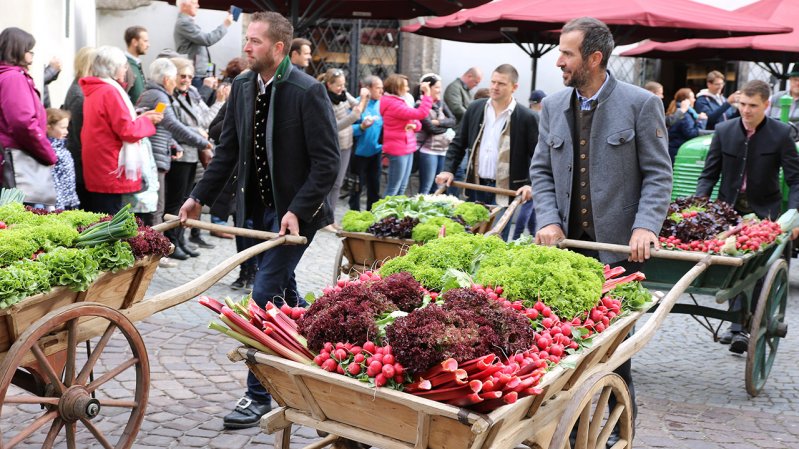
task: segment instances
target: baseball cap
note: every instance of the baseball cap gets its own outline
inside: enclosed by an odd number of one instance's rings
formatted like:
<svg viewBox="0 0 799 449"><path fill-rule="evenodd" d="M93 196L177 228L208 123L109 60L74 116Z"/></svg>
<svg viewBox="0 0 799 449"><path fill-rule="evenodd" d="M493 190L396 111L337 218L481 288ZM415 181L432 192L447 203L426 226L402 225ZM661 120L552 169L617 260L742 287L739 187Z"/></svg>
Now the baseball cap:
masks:
<svg viewBox="0 0 799 449"><path fill-rule="evenodd" d="M795 63L794 63L789 73L788 74L789 77L799 77L799 62Z"/></svg>
<svg viewBox="0 0 799 449"><path fill-rule="evenodd" d="M533 90L530 95L529 100L530 103L538 104L539 103L546 97L546 94L541 90Z"/></svg>

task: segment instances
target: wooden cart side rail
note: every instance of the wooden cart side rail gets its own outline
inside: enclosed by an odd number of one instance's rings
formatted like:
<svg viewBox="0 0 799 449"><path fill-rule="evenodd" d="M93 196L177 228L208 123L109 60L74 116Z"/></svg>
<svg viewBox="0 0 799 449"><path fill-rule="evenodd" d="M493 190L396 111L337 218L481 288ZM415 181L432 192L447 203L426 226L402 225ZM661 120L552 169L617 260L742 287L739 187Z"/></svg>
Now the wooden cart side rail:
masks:
<svg viewBox="0 0 799 449"><path fill-rule="evenodd" d="M135 322L145 319L156 313L179 304L197 296L209 288L216 282L244 261L262 252L283 244L289 241L293 243L306 240L301 237L284 236L276 239L258 244L230 257L199 277L188 283L156 295L119 312L126 316L130 321ZM82 342L100 335L105 331L106 324L98 320L89 320L79 326L78 341ZM66 330L50 336L54 343L48 349L48 354L62 350L66 347Z"/></svg>
<svg viewBox="0 0 799 449"><path fill-rule="evenodd" d="M640 310L627 315L612 324L606 331L599 334L593 338L591 346L565 358L557 365L544 375L537 387L543 390L541 395L525 397L516 403L524 401L530 409L526 409L524 414L528 417L535 416L536 409L556 395L564 394L564 387L577 383L599 363L597 359L601 359L611 348L620 335L624 335L647 310ZM501 407L488 415L493 422L508 420L509 416L518 412L515 407ZM658 296L653 297L654 302L658 302ZM607 369L608 373L613 369Z"/></svg>
<svg viewBox="0 0 799 449"><path fill-rule="evenodd" d="M707 259L710 265L742 266L754 255L750 254L739 257L709 255L705 253L688 251L654 250L650 252L652 258L697 262L703 261ZM628 246L568 239L564 239L557 246L566 249L571 248L598 251L606 251L629 255L631 251Z"/></svg>
<svg viewBox="0 0 799 449"><path fill-rule="evenodd" d="M156 295L141 302L122 312L133 322L139 321L154 314L184 302L201 294L234 269L245 261L263 252L284 244L305 244L307 240L303 237L289 236L283 236L272 240L260 243L229 257L197 278L187 283Z"/></svg>
<svg viewBox="0 0 799 449"><path fill-rule="evenodd" d="M612 370L619 366L643 348L652 338L655 332L662 324L679 298L694 281L700 275L712 264L711 256L706 256L706 258L699 262L678 281L665 296L659 305L657 310L651 316L648 321L627 340L622 343L615 352L605 364Z"/></svg>
<svg viewBox="0 0 799 449"><path fill-rule="evenodd" d="M408 247L413 246L419 243L411 239L401 239L393 237L380 237L370 233L364 232L337 231L337 236L351 238L368 241L374 241L390 243L400 245L407 245Z"/></svg>
<svg viewBox="0 0 799 449"><path fill-rule="evenodd" d="M362 392L365 387L362 382L339 375L329 373L316 367L303 364L279 357L265 354L249 348L241 347L229 353L229 358L234 362L247 361L251 363L265 364L275 367L292 376L302 376L328 382L334 382L338 386L350 390ZM412 403L415 410L432 415L439 416L469 423L474 433L480 433L489 428L492 420L487 419L487 416L474 412L467 411L461 408L422 398L416 396L386 388L375 388L372 393L374 397L405 404Z"/></svg>

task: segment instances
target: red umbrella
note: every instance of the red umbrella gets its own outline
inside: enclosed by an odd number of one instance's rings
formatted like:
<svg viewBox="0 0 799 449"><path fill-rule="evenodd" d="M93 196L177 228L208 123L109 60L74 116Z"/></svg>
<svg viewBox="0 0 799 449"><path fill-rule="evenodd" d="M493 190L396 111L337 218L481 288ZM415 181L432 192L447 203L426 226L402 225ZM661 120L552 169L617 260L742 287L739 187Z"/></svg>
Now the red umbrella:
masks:
<svg viewBox="0 0 799 449"><path fill-rule="evenodd" d="M338 0L245 0L236 6L242 7L245 12L266 11L276 11L291 18L295 28L303 28L311 25L320 19L341 18L382 19L402 20L425 16L450 14L463 8L472 8L486 3L491 0ZM210 9L227 10L231 7L231 0L202 0L201 7Z"/></svg>
<svg viewBox="0 0 799 449"><path fill-rule="evenodd" d="M540 32L559 29L572 18L587 16L596 18L607 24L614 33L617 45L629 44L646 39L666 41L688 38L713 38L790 32L793 27L774 24L762 18L745 16L738 12L727 11L688 0L653 1L649 0L497 0L484 5L405 27L401 30L439 38L471 42L505 42L509 33L520 42L542 41Z"/></svg>
<svg viewBox="0 0 799 449"><path fill-rule="evenodd" d="M769 35L716 39L688 39L668 43L646 42L633 49L621 53L622 56L631 56L670 59L713 59L755 61L778 78L785 79L789 63L799 59L799 28L788 34ZM790 25L799 22L799 3L794 0L762 0L734 11L736 12L772 21L779 24ZM782 63L782 71L769 63Z"/></svg>
<svg viewBox="0 0 799 449"><path fill-rule="evenodd" d="M537 69L537 59L557 46L559 30L566 22L577 17L589 16L601 20L608 25L613 33L617 45L630 44L644 39L671 40L693 37L715 38L746 35L789 32L793 28L774 24L761 18L749 17L687 0L654 1L650 0L496 0L487 4L446 16L421 21L417 24L401 27L403 31L444 39L468 42L492 43L507 42L515 43L532 58L534 89Z"/></svg>

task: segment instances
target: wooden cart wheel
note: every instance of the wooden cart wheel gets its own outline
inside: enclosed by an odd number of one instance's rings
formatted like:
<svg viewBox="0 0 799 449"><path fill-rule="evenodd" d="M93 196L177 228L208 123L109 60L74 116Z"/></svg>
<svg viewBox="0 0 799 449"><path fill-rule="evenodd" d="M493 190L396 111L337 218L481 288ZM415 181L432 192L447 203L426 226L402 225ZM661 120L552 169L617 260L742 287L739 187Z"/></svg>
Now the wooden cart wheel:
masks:
<svg viewBox="0 0 799 449"><path fill-rule="evenodd" d="M150 376L147 352L141 337L132 323L117 310L96 303L76 303L51 312L32 324L15 342L0 365L0 449L11 449L31 436L45 448L52 448L64 428L66 444L69 449L77 448L76 434L84 426L104 448L128 449L132 446L143 419L148 398ZM81 326L78 322L88 318L108 323L103 334L92 348L91 355L86 355L79 347ZM113 416L114 428L118 430L126 417L126 423L119 437L109 437L92 420L98 417L103 410L109 411L108 416ZM41 377L39 384L44 388L34 388L29 391L14 387L9 392L13 378L15 386L20 377ZM53 334L66 329L64 341L66 349L51 356L44 353L50 345L58 343ZM102 389L112 380L124 384L135 380L135 390L125 396L123 387L109 387L114 391L112 397ZM130 349L107 346L114 335L125 337ZM39 374L32 376L26 372L32 370ZM27 422L28 413L36 417ZM21 412L17 407L27 407Z"/></svg>
<svg viewBox="0 0 799 449"><path fill-rule="evenodd" d="M784 259L779 259L770 268L764 279L763 285L750 326L750 338L747 355L745 378L746 390L750 396L757 396L761 391L770 373L777 351L780 339L786 337L788 325L784 323L789 287L787 265Z"/></svg>
<svg viewBox="0 0 799 449"><path fill-rule="evenodd" d="M550 447L556 449L604 449L610 435L614 428L618 426L620 439L612 449L630 448L632 439L632 408L629 390L621 377L613 373L597 373L586 380L576 392L568 404L556 428ZM608 407L611 394L617 401L612 411ZM574 436L571 431L576 428L576 439L573 447L569 437Z"/></svg>
<svg viewBox="0 0 799 449"><path fill-rule="evenodd" d="M341 243L337 252L337 254L334 260L333 274L332 283L331 285L336 285L340 275L344 273L343 261L344 257L344 247L343 243Z"/></svg>

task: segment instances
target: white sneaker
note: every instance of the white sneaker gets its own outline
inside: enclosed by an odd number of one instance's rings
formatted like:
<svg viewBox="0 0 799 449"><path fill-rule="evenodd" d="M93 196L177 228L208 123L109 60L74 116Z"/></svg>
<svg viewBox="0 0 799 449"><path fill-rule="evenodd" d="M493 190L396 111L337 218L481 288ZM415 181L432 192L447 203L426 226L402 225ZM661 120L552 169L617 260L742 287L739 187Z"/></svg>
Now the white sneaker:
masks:
<svg viewBox="0 0 799 449"><path fill-rule="evenodd" d="M178 266L178 262L175 261L165 257L166 258L161 258L159 261L159 267L162 268L174 268Z"/></svg>

